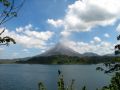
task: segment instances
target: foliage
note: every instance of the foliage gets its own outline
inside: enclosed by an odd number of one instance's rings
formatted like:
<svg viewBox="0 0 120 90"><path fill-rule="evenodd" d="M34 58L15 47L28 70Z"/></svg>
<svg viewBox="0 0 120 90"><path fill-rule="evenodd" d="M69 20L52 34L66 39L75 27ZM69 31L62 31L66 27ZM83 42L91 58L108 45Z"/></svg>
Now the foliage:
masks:
<svg viewBox="0 0 120 90"><path fill-rule="evenodd" d="M57 86L58 84L57 88L59 88L56 90L75 90L74 85L75 80L73 78L72 80L70 84L71 85L66 85L65 87L65 83L64 78L61 72L61 71L58 70L58 79ZM38 84L38 89L41 90L46 90L46 89L43 83L41 82L39 83ZM85 86L80 90L87 90Z"/></svg>
<svg viewBox="0 0 120 90"><path fill-rule="evenodd" d="M120 90L120 72L116 72L115 76L113 78L112 76L111 82L108 86L104 86L102 89L98 89L98 88L95 90ZM66 88L65 83L63 75L62 76L61 71L58 70L58 80L57 84L58 84L57 88L59 88L56 90L76 90L74 87L75 82L74 84L75 80L72 80L69 86L68 84ZM47 90L42 82L41 81L38 85L39 90ZM84 86L79 90L87 90L86 86Z"/></svg>
<svg viewBox="0 0 120 90"><path fill-rule="evenodd" d="M82 90L86 90L86 86L85 85L82 89Z"/></svg>
<svg viewBox="0 0 120 90"><path fill-rule="evenodd" d="M120 65L119 61L120 63L120 58L118 57L120 54L120 44L116 44L118 45L115 45L114 50L115 48L115 55L119 55L113 59L112 62L106 63L104 63L104 64L107 69L104 69L101 67L97 68L97 70L102 70L103 71L104 70L105 73L113 73L117 71L118 72L120 72ZM117 38L117 40L120 40L120 34ZM117 63L116 64L116 62L117 62Z"/></svg>
<svg viewBox="0 0 120 90"><path fill-rule="evenodd" d="M37 84L39 85L38 86L39 90L46 90L46 89L43 83L41 82Z"/></svg>
<svg viewBox="0 0 120 90"><path fill-rule="evenodd" d="M7 22L8 21L15 17L17 17L17 15L21 7L22 7L25 0L22 1L20 5L16 5L15 0L0 0L0 26ZM10 42L13 42L13 44L16 44L15 40L12 38L8 36L1 37L3 36L1 36L4 32L5 30L4 28L0 34L0 46L1 45L7 45L8 46Z"/></svg>
<svg viewBox="0 0 120 90"><path fill-rule="evenodd" d="M4 24L5 23L15 17L17 17L17 15L21 7L22 7L25 0L23 0L21 4L20 5L16 5L15 0L0 0L0 7L1 5L0 14L0 25Z"/></svg>
<svg viewBox="0 0 120 90"><path fill-rule="evenodd" d="M108 86L104 86L102 90L120 90L120 72L116 72L115 76L113 78L112 76L111 82Z"/></svg>
<svg viewBox="0 0 120 90"><path fill-rule="evenodd" d="M120 90L120 62L119 64L120 58L116 57L115 56L115 61L119 62L117 63L104 63L104 64L107 69L103 69L102 67L97 67L97 70L103 71L108 74L113 73L111 74L116 74L112 77L111 82L108 86L105 86L101 89L104 90ZM119 55L120 53L120 44L116 44L118 45L115 45L115 55ZM120 40L120 34L117 38L117 40Z"/></svg>
<svg viewBox="0 0 120 90"><path fill-rule="evenodd" d="M63 75L61 75L60 77L59 75L58 84L58 90L65 90L64 79L63 80Z"/></svg>

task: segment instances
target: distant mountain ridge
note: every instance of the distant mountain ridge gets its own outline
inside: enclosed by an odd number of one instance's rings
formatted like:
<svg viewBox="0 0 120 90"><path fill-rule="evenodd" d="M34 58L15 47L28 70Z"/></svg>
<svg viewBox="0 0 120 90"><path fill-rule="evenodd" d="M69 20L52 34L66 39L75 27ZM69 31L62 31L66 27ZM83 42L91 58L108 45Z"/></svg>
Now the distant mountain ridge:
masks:
<svg viewBox="0 0 120 90"><path fill-rule="evenodd" d="M98 63L111 62L113 60L114 60L115 57L110 55L111 56L107 55L104 55L102 56L92 52L88 52L81 54L77 52L65 45L60 43L57 44L53 47L45 52L39 55L31 57L32 58L27 58L27 60L22 60L15 62L18 63L22 63L37 64L94 64Z"/></svg>
<svg viewBox="0 0 120 90"><path fill-rule="evenodd" d="M116 60L115 58L117 57L113 54L99 55L95 53L91 52L86 52L82 54L81 54L78 52L77 52L70 48L66 45L59 43L57 44L53 47L45 52L41 54L31 57L22 58L16 59L15 60L10 62L8 61L1 61L0 63L21 63L25 64L23 63L34 64L94 64L108 62L113 62L111 61ZM119 55L117 58L119 59Z"/></svg>
<svg viewBox="0 0 120 90"><path fill-rule="evenodd" d="M83 53L82 56L101 56L97 54L92 52L85 52L87 53Z"/></svg>
<svg viewBox="0 0 120 90"><path fill-rule="evenodd" d="M87 52L82 54L73 50L74 49L69 48L69 46L67 46L61 43L57 43L55 46L43 53L37 56L48 56L57 55L61 55L74 56L82 57L87 56L100 56L98 54L91 52Z"/></svg>

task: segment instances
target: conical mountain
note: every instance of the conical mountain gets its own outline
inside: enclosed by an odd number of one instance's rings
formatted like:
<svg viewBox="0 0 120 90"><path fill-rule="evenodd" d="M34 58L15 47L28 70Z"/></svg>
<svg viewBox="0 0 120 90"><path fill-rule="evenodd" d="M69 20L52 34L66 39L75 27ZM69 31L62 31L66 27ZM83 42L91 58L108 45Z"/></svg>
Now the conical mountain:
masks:
<svg viewBox="0 0 120 90"><path fill-rule="evenodd" d="M41 56L48 56L57 55L61 55L74 56L81 56L81 54L68 47L68 46L61 43L57 43L54 47L45 52L40 55Z"/></svg>

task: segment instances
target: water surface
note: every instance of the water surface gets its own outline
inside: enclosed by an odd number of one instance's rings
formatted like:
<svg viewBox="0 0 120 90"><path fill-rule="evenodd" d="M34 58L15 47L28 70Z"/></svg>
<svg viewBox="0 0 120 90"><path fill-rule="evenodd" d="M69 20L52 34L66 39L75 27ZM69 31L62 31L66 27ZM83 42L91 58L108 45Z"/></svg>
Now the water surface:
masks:
<svg viewBox="0 0 120 90"><path fill-rule="evenodd" d="M99 66L101 66L101 64L99 65L49 65L31 64L0 64L0 90L38 90L38 84L40 81L44 82L45 85L48 90L57 90L57 85L58 73L57 74L58 69L60 69L64 75L65 81L66 84L70 84L71 80L74 79L75 81L75 90L80 90L81 87L85 85L87 86L87 90L95 90L97 88L101 88L103 86L108 84L110 80L110 76L106 75L102 72L96 71L96 67Z"/></svg>

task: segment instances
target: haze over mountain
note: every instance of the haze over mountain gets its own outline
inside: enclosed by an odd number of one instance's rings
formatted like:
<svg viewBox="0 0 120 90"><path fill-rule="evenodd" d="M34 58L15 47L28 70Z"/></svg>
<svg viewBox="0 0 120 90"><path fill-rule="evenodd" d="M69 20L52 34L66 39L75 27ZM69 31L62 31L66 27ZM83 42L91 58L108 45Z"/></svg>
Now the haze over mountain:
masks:
<svg viewBox="0 0 120 90"><path fill-rule="evenodd" d="M81 55L83 56L100 56L98 54L91 52L87 52L83 54Z"/></svg>
<svg viewBox="0 0 120 90"><path fill-rule="evenodd" d="M75 51L76 50L74 50L70 48L69 49L69 44L68 46L64 44L63 44L60 42L58 43L53 47L40 55L37 56L48 56L57 55L61 55L74 56L82 57L83 56L98 56L98 54L91 52L87 52L83 54L80 53Z"/></svg>
<svg viewBox="0 0 120 90"><path fill-rule="evenodd" d="M81 56L81 54L77 52L65 45L61 43L57 43L56 45L47 51L41 54L40 56L48 56L57 55L61 55L74 56Z"/></svg>
<svg viewBox="0 0 120 90"><path fill-rule="evenodd" d="M15 62L18 63L23 63L38 64L93 64L106 62L110 62L115 59L114 58L113 56L101 56L95 53L91 52L87 52L82 54L73 50L74 49L69 48L69 44L68 46L62 43L57 43L56 45L45 52L39 55L35 56L32 57L24 60L24 58L22 61L22 59L18 61Z"/></svg>
<svg viewBox="0 0 120 90"><path fill-rule="evenodd" d="M101 56L95 53L89 52L87 52L83 54L81 54L68 47L69 45L68 46L64 44L60 43L57 43L55 46L43 53L39 55L29 58L25 60L20 60L16 62L19 63L23 63L38 64L92 64L106 62L112 61L114 57L108 56Z"/></svg>

